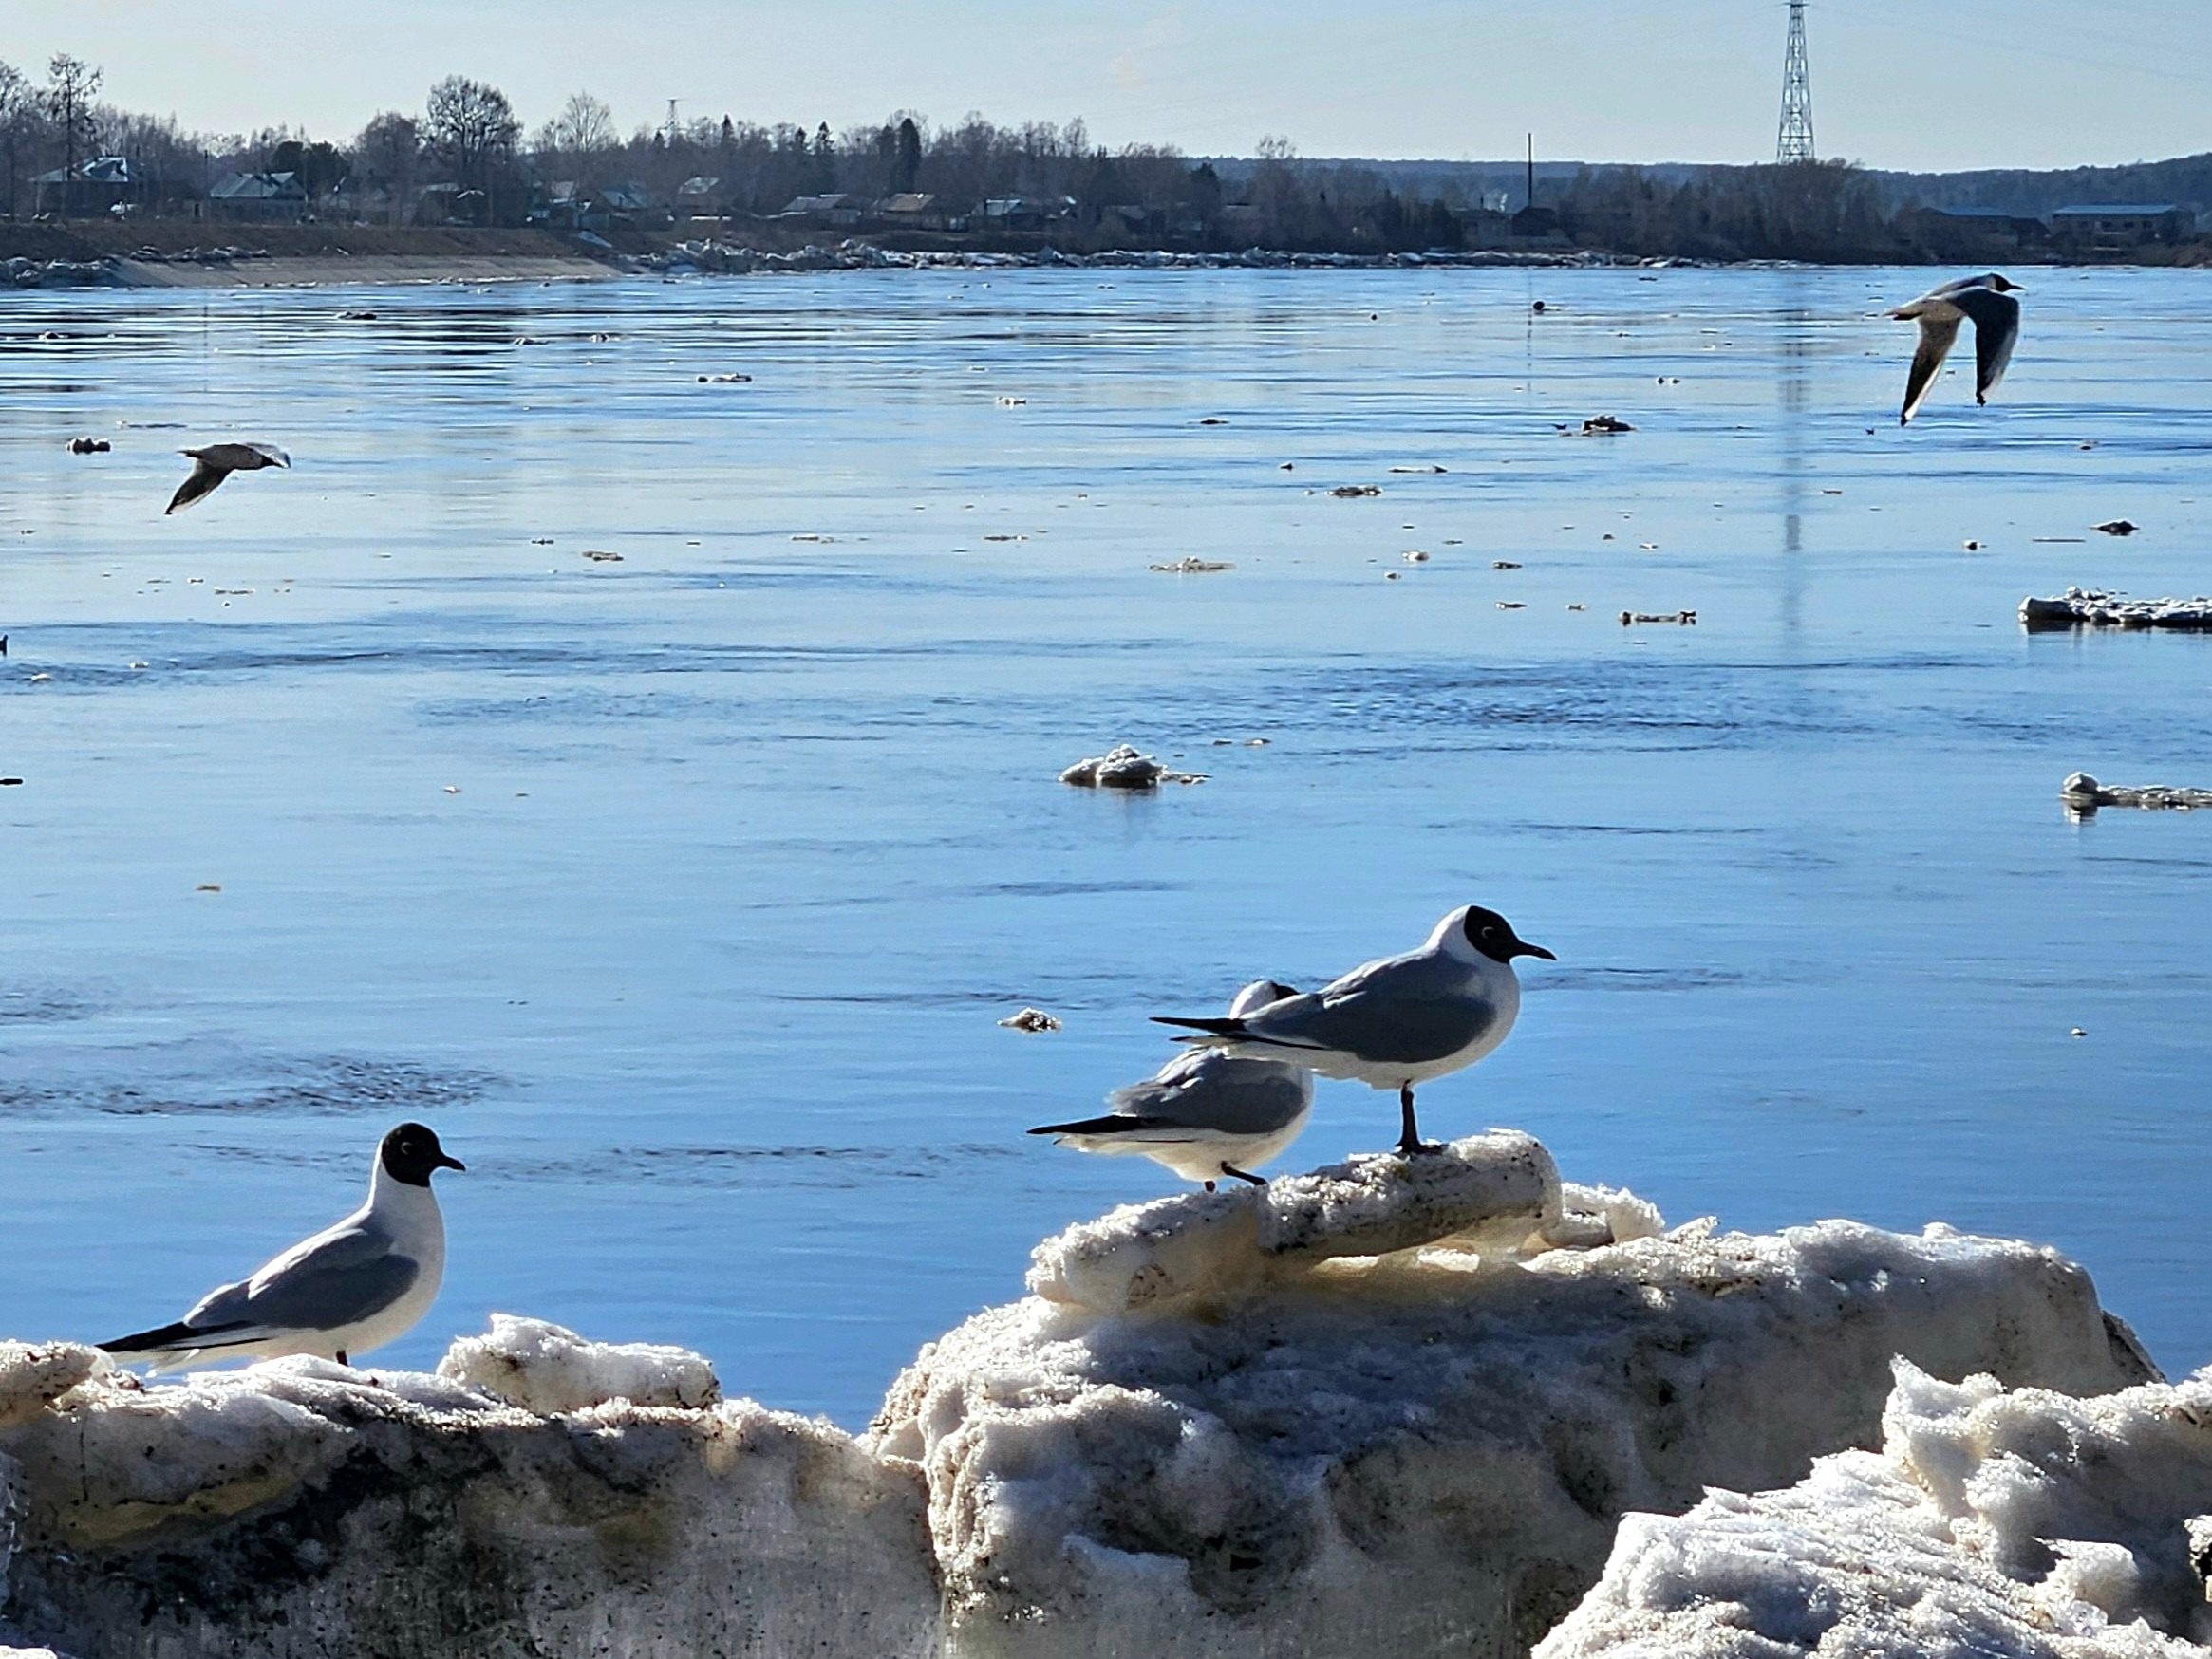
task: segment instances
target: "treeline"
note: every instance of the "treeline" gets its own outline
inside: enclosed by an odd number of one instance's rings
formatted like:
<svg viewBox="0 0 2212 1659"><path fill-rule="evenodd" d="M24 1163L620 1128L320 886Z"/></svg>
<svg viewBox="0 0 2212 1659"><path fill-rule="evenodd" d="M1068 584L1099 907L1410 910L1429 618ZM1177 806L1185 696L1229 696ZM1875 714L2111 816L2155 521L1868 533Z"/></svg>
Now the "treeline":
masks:
<svg viewBox="0 0 2212 1659"><path fill-rule="evenodd" d="M1911 259L1921 256L1898 214L1932 193L1904 194L1894 177L1834 162L1790 166L1545 169L1534 189L1499 187L1494 169L1465 164L1303 161L1284 139L1263 139L1252 158L1195 161L1164 145L1098 146L1080 121L999 126L975 114L942 127L910 111L848 128L708 116L622 133L606 103L581 90L532 130L497 85L454 75L430 87L420 110L381 112L346 139L276 128L234 135L199 134L101 102L98 66L58 54L40 80L0 61L0 211L9 216L180 214L231 173L288 173L298 186L297 212L357 222L661 228L694 220L766 220L804 198L814 205L780 221L790 235L840 225L885 229L887 204L899 197L906 234L1046 239L1072 250L1134 246L1364 252L1571 246L1632 255L1827 260ZM2212 191L2212 172L2195 159L2128 171L2111 182L2202 182ZM1986 175L1975 194L2006 199L2032 175ZM128 187L84 174L97 158L122 158Z"/></svg>
<svg viewBox="0 0 2212 1659"><path fill-rule="evenodd" d="M1635 167L1583 171L1561 193L1559 211L1567 234L1579 243L1626 254L1723 259L1799 259L1812 261L1878 261L1911 258L1869 174L1845 162L1814 162L1788 166L1706 167L1678 184Z"/></svg>

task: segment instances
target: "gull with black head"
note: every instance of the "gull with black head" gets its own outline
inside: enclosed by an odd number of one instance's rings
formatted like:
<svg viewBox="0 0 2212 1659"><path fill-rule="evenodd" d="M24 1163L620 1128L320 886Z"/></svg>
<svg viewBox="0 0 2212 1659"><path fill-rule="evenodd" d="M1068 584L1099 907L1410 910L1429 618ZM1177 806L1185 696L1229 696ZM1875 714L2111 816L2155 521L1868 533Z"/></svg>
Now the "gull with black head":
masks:
<svg viewBox="0 0 2212 1659"><path fill-rule="evenodd" d="M1190 1028L1202 1035L1182 1039L1244 1057L1292 1060L1322 1075L1399 1090L1401 1109L1400 1153L1433 1152L1441 1148L1419 1138L1414 1106L1414 1086L1470 1066L1493 1051L1510 1031L1520 1008L1520 985L1511 962L1521 955L1555 960L1551 951L1521 940L1502 915L1480 906L1467 904L1443 917L1420 949L1363 964L1313 993L1282 999L1249 1015L1221 1018L1153 1017L1160 1023Z"/></svg>
<svg viewBox="0 0 2212 1659"><path fill-rule="evenodd" d="M1312 1072L1303 1064L1278 1059L1243 1058L1210 1047L1178 1054L1149 1080L1115 1091L1107 1098L1114 1110L1105 1116L1039 1127L1028 1133L1057 1135L1059 1143L1089 1153L1143 1155L1210 1192L1224 1176L1264 1186L1266 1181L1249 1170L1284 1151L1304 1128L1313 1101ZM1262 979L1243 988L1229 1007L1230 1016L1246 1017L1298 993L1290 986Z"/></svg>
<svg viewBox="0 0 2212 1659"><path fill-rule="evenodd" d="M2002 380L2018 337L2022 307L2013 294L2027 291L1999 273L1991 272L1950 282L1888 313L1893 319L1917 321L1920 336L1910 370L1899 424L1907 424L1922 403L1964 321L1973 320L1977 356L1976 402L1980 405Z"/></svg>
<svg viewBox="0 0 2212 1659"><path fill-rule="evenodd" d="M416 1325L437 1296L446 1251L442 1221L430 1183L437 1168L464 1169L426 1126L409 1121L384 1134L375 1156L367 1201L345 1219L271 1259L244 1280L221 1286L202 1298L180 1321L100 1344L107 1352L125 1360L150 1360L156 1374L234 1359L309 1355L349 1363L349 1357L390 1342Z"/></svg>

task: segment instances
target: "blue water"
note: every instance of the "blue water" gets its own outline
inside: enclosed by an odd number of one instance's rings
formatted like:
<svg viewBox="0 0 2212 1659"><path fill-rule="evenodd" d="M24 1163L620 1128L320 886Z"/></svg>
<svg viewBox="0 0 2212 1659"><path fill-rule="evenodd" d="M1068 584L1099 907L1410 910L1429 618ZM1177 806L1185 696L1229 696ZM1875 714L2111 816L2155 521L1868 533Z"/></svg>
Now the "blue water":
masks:
<svg viewBox="0 0 2212 1659"><path fill-rule="evenodd" d="M1426 1128L1533 1130L1567 1171L1751 1229L1835 1215L2032 1236L2075 1255L2171 1370L2212 1358L2205 1210L2212 1090L2212 814L2061 811L2062 777L2212 785L2212 637L2023 635L2020 595L2092 581L2149 595L2212 587L2212 274L2036 270L2014 374L1984 411L1954 373L1909 431L1893 424L1910 331L1879 312L1934 279L1925 271L885 273L672 284L0 296L0 1332L93 1339L159 1320L351 1204L382 1129L422 1116L470 1166L441 1182L453 1253L441 1301L388 1360L423 1366L495 1308L708 1351L730 1390L860 1424L919 1343L1019 1288L1029 1245L1066 1221L1177 1185L1143 1161L1085 1159L1022 1134L1153 1070L1167 1051L1148 1012L1209 1012L1259 973L1307 982L1419 940L1446 908L1482 901L1561 959L1528 964L1522 1025L1491 1060L1423 1090ZM1124 736L1211 777L1146 800L1065 789L1056 773ZM268 438L295 457L164 519L182 441ZM1388 1097L1327 1084L1294 1167L1393 1139ZM994 1023L1026 1002L1067 1022L1034 1037ZM1609 440L1554 431L1603 411L1638 428ZM1622 627L1619 611L1687 608L1697 625ZM1190 553L1237 568L1181 578L1147 569Z"/></svg>

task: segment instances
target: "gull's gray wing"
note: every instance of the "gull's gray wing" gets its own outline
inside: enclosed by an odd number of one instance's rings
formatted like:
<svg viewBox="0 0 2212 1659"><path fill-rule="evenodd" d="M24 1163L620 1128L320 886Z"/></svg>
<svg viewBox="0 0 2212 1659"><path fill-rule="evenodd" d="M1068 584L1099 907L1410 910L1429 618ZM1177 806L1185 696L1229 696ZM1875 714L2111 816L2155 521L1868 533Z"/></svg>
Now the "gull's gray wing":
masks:
<svg viewBox="0 0 2212 1659"><path fill-rule="evenodd" d="M368 1318L403 1296L420 1274L419 1263L392 1252L389 1237L349 1221L309 1240L262 1267L250 1280L219 1288L186 1314L185 1326L229 1328L202 1346L213 1348L259 1339L274 1331L338 1329Z"/></svg>
<svg viewBox="0 0 2212 1659"><path fill-rule="evenodd" d="M1285 1049L1326 1049L1378 1062L1417 1064L1444 1058L1473 1044L1496 1023L1497 1009L1470 990L1463 974L1455 971L1442 983L1437 975L1376 976L1360 988L1340 992L1331 989L1274 1004L1246 1024L1250 1035Z"/></svg>
<svg viewBox="0 0 2212 1659"><path fill-rule="evenodd" d="M1901 416L1901 425L1908 422L1925 398L1957 336L1963 316L1959 310L1920 316L1918 345L1908 372L1908 382ZM1956 308L1959 296L1946 296L1946 303Z"/></svg>
<svg viewBox="0 0 2212 1659"><path fill-rule="evenodd" d="M201 453L184 452L195 458L195 466L192 472L177 490L163 514L172 513L199 500L218 487L229 475L229 468L219 465L211 465Z"/></svg>
<svg viewBox="0 0 2212 1659"><path fill-rule="evenodd" d="M1208 1048L1181 1057L1153 1079L1115 1091L1107 1098L1116 1114L1141 1120L1155 1140L1160 1129L1181 1128L1232 1135L1270 1134L1296 1121L1311 1103L1311 1084L1303 1069L1278 1062L1239 1058Z"/></svg>
<svg viewBox="0 0 2212 1659"><path fill-rule="evenodd" d="M1968 288L1950 295L1950 302L1974 322L1977 351L1977 403L1986 401L1986 394L2001 382L2018 336L2021 304L2013 294L1985 288Z"/></svg>

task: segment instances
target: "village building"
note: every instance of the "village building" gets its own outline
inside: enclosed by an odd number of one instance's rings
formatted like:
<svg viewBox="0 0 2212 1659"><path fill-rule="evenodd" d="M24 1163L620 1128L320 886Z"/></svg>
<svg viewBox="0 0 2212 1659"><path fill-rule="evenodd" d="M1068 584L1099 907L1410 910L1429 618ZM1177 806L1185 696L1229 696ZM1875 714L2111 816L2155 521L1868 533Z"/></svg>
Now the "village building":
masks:
<svg viewBox="0 0 2212 1659"><path fill-rule="evenodd" d="M2195 215L2190 210L2171 204L2087 204L2058 208L2051 216L2053 241L2060 251L2071 254L2124 253L2143 245L2185 240L2195 233Z"/></svg>
<svg viewBox="0 0 2212 1659"><path fill-rule="evenodd" d="M296 222L308 216L309 196L292 172L233 172L218 179L208 191L208 211L211 217L257 222Z"/></svg>

